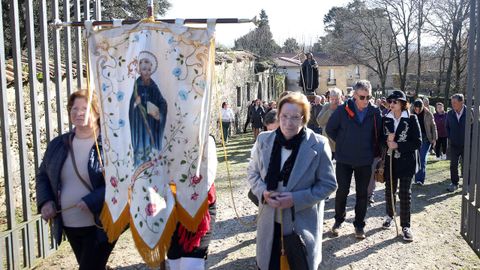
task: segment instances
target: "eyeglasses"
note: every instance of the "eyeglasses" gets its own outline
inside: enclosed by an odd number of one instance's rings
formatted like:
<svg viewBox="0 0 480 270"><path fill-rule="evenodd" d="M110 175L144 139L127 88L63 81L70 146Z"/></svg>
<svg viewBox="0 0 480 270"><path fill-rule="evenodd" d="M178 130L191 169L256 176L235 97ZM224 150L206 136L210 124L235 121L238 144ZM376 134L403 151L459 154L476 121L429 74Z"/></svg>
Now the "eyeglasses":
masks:
<svg viewBox="0 0 480 270"><path fill-rule="evenodd" d="M280 120L284 122L289 121L295 123L296 123L300 122L303 118L303 116L294 116L290 117L283 114L280 115Z"/></svg>
<svg viewBox="0 0 480 270"><path fill-rule="evenodd" d="M361 95L357 95L360 101L361 100L367 100L371 99L371 96L369 95L365 96Z"/></svg>
<svg viewBox="0 0 480 270"><path fill-rule="evenodd" d="M391 99L386 101L390 104L393 103L394 104L398 104L399 102L399 101Z"/></svg>

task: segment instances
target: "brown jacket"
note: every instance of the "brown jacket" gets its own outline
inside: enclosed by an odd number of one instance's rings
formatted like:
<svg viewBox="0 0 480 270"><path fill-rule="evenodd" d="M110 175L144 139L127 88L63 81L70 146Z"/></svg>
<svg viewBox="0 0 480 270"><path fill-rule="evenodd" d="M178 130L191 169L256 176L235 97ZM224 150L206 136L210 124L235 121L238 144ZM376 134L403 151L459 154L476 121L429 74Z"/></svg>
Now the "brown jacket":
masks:
<svg viewBox="0 0 480 270"><path fill-rule="evenodd" d="M424 107L424 125L428 141L431 143L435 140L436 141L438 137L437 132L436 124L435 123L433 114L428 109L427 111ZM414 108L412 105L411 110L413 114L414 112Z"/></svg>

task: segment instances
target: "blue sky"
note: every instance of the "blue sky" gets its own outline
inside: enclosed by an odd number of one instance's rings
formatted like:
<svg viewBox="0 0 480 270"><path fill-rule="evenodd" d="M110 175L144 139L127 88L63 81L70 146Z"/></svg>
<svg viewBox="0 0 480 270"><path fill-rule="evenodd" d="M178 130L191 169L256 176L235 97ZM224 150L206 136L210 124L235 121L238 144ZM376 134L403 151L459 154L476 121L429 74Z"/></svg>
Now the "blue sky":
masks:
<svg viewBox="0 0 480 270"><path fill-rule="evenodd" d="M252 18L257 15L264 8L268 16L274 39L280 46L288 37L294 37L300 43L304 43L309 46L316 41L317 37L324 34L323 16L334 6L343 6L351 1L343 0L328 1L316 0L282 1L276 0L243 0L239 1L227 0L169 0L172 5L166 14L164 18ZM235 39L242 36L255 27L252 23L235 25L231 24L217 25L216 39L218 43L225 45L229 47L233 46Z"/></svg>

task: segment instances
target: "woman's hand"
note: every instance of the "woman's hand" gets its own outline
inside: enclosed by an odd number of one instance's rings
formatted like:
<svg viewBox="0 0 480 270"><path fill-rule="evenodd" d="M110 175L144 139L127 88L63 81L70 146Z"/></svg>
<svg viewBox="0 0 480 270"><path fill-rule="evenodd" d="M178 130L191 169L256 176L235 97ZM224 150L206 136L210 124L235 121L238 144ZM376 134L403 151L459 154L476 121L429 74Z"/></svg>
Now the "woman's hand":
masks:
<svg viewBox="0 0 480 270"><path fill-rule="evenodd" d="M291 192L281 192L276 198L276 200L280 203L279 208L283 209L287 208L291 208L293 205L293 197Z"/></svg>
<svg viewBox="0 0 480 270"><path fill-rule="evenodd" d="M264 197L266 203L273 208L277 208L280 207L280 203L277 199L277 195L278 197L279 193L274 191L269 191L265 190L263 193L263 197Z"/></svg>
<svg viewBox="0 0 480 270"><path fill-rule="evenodd" d="M398 144L397 143L392 141L393 142L388 141L390 142L387 142L388 146L388 148L394 150L398 148Z"/></svg>
<svg viewBox="0 0 480 270"><path fill-rule="evenodd" d="M76 204L76 207L82 210L83 211L89 211L89 209L85 202L82 200Z"/></svg>
<svg viewBox="0 0 480 270"><path fill-rule="evenodd" d="M44 204L41 209L41 216L44 220L48 221L50 219L54 218L56 215L56 211L55 206L53 201L49 201L45 203Z"/></svg>

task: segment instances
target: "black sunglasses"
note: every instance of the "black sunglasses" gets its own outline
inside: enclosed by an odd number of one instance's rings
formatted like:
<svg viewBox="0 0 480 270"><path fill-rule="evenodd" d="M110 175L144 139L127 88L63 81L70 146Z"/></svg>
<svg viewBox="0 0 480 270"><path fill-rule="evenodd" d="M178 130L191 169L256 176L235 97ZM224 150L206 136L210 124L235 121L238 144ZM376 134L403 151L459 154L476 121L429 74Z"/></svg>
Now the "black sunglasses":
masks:
<svg viewBox="0 0 480 270"><path fill-rule="evenodd" d="M397 104L400 102L397 100L390 99L386 101L390 104L392 103Z"/></svg>
<svg viewBox="0 0 480 270"><path fill-rule="evenodd" d="M359 95L358 96L360 100L364 100L367 99L367 100L371 99L371 96L369 95L365 96Z"/></svg>

